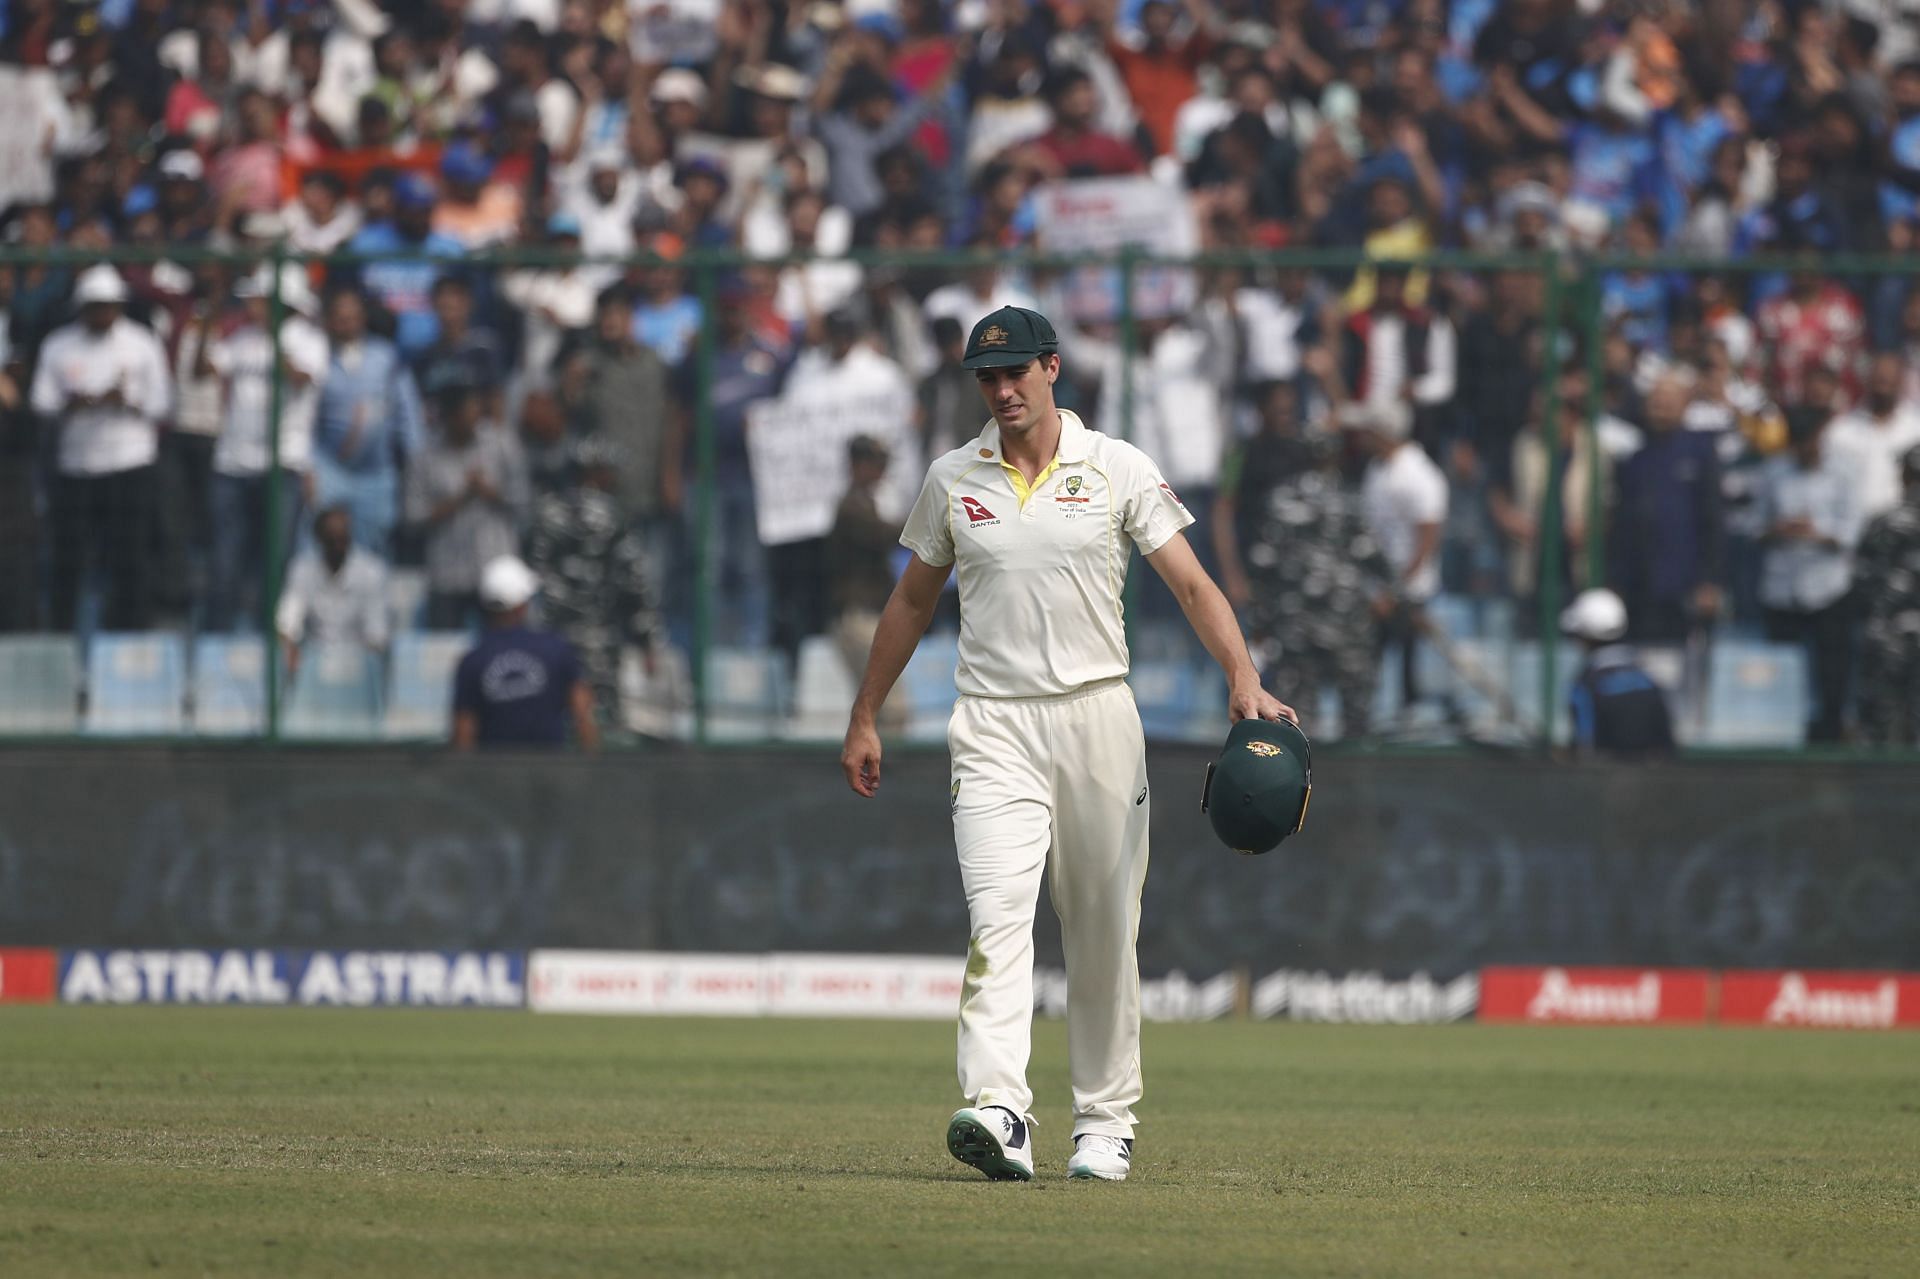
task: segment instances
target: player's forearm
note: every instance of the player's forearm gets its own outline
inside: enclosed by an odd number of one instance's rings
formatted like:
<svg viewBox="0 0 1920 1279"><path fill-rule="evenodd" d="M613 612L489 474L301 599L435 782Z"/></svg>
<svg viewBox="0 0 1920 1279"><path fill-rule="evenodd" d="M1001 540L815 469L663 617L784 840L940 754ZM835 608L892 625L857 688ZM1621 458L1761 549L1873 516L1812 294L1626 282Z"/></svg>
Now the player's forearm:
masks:
<svg viewBox="0 0 1920 1279"><path fill-rule="evenodd" d="M1231 607L1219 588L1209 579L1203 577L1179 598L1183 611L1196 635L1227 676L1231 687L1258 683L1258 675Z"/></svg>
<svg viewBox="0 0 1920 1279"><path fill-rule="evenodd" d="M909 661L918 642L930 623L938 597L923 606L909 599L897 588L887 602L877 626L863 679L852 708L852 718L855 723L871 723Z"/></svg>

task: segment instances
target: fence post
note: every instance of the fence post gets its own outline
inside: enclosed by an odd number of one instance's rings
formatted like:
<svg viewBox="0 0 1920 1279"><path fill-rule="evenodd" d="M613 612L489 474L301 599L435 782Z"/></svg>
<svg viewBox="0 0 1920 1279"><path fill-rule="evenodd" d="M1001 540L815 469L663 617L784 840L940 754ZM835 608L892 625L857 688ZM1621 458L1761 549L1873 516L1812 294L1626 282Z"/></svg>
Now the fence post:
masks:
<svg viewBox="0 0 1920 1279"><path fill-rule="evenodd" d="M1589 455L1587 541L1587 587L1605 586L1607 517L1598 428L1602 399L1604 317L1600 274L1592 262L1585 262L1582 267L1583 276L1582 303L1585 309L1582 318L1586 344L1586 387L1583 417L1585 438Z"/></svg>
<svg viewBox="0 0 1920 1279"><path fill-rule="evenodd" d="M1131 442L1134 433L1134 358L1137 335L1134 289L1134 268L1138 252L1132 245L1121 248L1119 261L1118 336L1120 347L1121 398L1120 411L1120 438Z"/></svg>
<svg viewBox="0 0 1920 1279"><path fill-rule="evenodd" d="M276 241L266 265L271 272L269 299L270 354L267 463L261 619L265 657L267 738L276 743L280 735L280 649L276 618L280 579L280 561L286 550L280 545L281 514L286 496L282 493L281 450L281 421L283 410L284 355L282 333L285 311L282 276L286 261L284 241Z"/></svg>
<svg viewBox="0 0 1920 1279"><path fill-rule="evenodd" d="M1537 588L1541 668L1540 750L1547 752L1553 747L1557 716L1557 672L1562 523L1558 475L1562 308L1563 304L1562 259L1557 251L1548 255L1542 371L1543 378L1542 436L1547 456L1546 479L1537 526L1540 554Z"/></svg>
<svg viewBox="0 0 1920 1279"><path fill-rule="evenodd" d="M704 747L708 742L708 685L707 654L711 643L712 597L714 587L715 517L714 491L716 460L712 398L717 294L714 264L703 259L695 267L701 321L696 338L696 406L694 418L696 467L694 535L695 592L691 662L696 742ZM664 604L667 584L660 584Z"/></svg>

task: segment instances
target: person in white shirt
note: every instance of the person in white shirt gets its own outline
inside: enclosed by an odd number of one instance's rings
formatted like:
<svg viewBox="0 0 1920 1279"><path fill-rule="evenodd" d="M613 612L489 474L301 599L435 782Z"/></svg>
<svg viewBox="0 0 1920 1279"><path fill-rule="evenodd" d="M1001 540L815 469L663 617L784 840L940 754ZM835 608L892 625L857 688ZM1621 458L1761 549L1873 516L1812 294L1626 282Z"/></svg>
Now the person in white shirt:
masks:
<svg viewBox="0 0 1920 1279"><path fill-rule="evenodd" d="M303 650L308 644L360 644L376 654L384 654L389 644L391 629L387 590L387 569L383 561L354 542L350 511L344 505L322 509L312 525L314 547L294 562L277 604L276 625L289 671L297 670Z"/></svg>
<svg viewBox="0 0 1920 1279"><path fill-rule="evenodd" d="M636 241L633 228L636 215L648 204L641 174L634 170L625 146L612 143L595 147L582 163L583 179L566 192L560 210L573 218L579 228L580 252L589 257L623 257L634 252ZM601 286L619 274L617 268L602 266Z"/></svg>
<svg viewBox="0 0 1920 1279"><path fill-rule="evenodd" d="M944 317L951 317L965 333L992 311L1009 305L1033 310L1039 305L1029 292L1007 277L997 261L989 260L967 268L959 281L941 286L928 293L921 307L929 325ZM985 254L997 249L991 242L977 241L971 247L975 253Z"/></svg>
<svg viewBox="0 0 1920 1279"><path fill-rule="evenodd" d="M518 405L529 390L549 388L555 374L555 365L568 332L587 328L594 320L599 294L606 282L606 267L580 264L513 270L506 274L501 287L502 297L522 314L521 360L508 398L510 405ZM581 223L570 213L557 213L547 221L547 248L566 256L580 251Z"/></svg>
<svg viewBox="0 0 1920 1279"><path fill-rule="evenodd" d="M815 334L823 318L854 300L862 287L863 267L840 256L848 245L837 237L843 232L850 237L850 227L841 222L838 232L823 194L810 189L789 192L785 199L790 248L793 254L819 254L824 256L783 268L773 304L776 313L791 324L808 326Z"/></svg>
<svg viewBox="0 0 1920 1279"><path fill-rule="evenodd" d="M1790 452L1769 458L1763 467L1757 496L1765 542L1759 591L1769 637L1777 642L1803 645L1808 653L1812 715L1807 728L1808 743L1841 742L1854 651L1849 600L1854 550L1863 529L1862 495L1853 475L1826 455L1822 436L1831 431L1825 410L1796 405L1786 410Z"/></svg>
<svg viewBox="0 0 1920 1279"><path fill-rule="evenodd" d="M1906 451L1920 444L1920 408L1903 398L1904 362L1898 353L1882 353L1872 358L1862 404L1834 420L1826 431L1825 450L1833 464L1851 476L1861 504L1860 517L1863 522L1896 506L1902 501L1901 460Z"/></svg>
<svg viewBox="0 0 1920 1279"><path fill-rule="evenodd" d="M1033 924L1042 875L1049 877L1071 975L1067 1021L1074 1108L1070 1177L1120 1180L1130 1171L1135 1104L1141 1096L1139 984L1134 947L1147 860L1148 786L1141 722L1125 677L1130 670L1122 592L1134 547L1172 588L1195 631L1228 676L1228 718L1293 719L1292 711L1263 690L1230 607L1181 534L1194 520L1144 452L1092 430L1053 401L1061 366L1054 327L1038 312L1006 307L980 320L964 356L992 418L977 438L934 462L899 540L913 553L883 610L842 749L843 773L855 793L872 799L880 785L882 750L876 718L931 618L949 575L958 573L961 619L956 703L949 731L955 840L970 916L969 957L959 1017L958 1074L967 1103L948 1124L949 1152L994 1179L1031 1180L1034 1170L1029 1065L1032 1010Z"/></svg>
<svg viewBox="0 0 1920 1279"><path fill-rule="evenodd" d="M212 632L230 632L242 618L253 618L269 563L277 571L291 555L302 509L310 494L310 455L319 381L324 377L329 357L328 339L312 320L318 304L299 265L282 267L281 300L286 312L280 326L280 393L277 459L272 438L274 337L270 321L272 277L266 266L239 282L233 291L246 312L243 325L204 349L203 364L221 379L226 422L214 450L211 502L214 531L213 569L205 627ZM270 508L277 512L270 539Z"/></svg>
<svg viewBox="0 0 1920 1279"><path fill-rule="evenodd" d="M1412 437L1412 406L1403 403L1347 407L1342 424L1354 433L1359 448L1371 457L1362 485L1362 510L1369 530L1395 576L1395 609L1381 624L1383 647L1401 651L1402 706L1419 701L1420 691L1415 675L1418 637L1425 624L1424 606L1439 592L1439 546L1450 500L1446 476Z"/></svg>
<svg viewBox="0 0 1920 1279"><path fill-rule="evenodd" d="M30 396L31 406L41 417L58 422L57 473L53 493L52 616L55 629L72 630L90 559L100 562L107 580L101 620L104 630L139 631L151 625L153 585L151 567L157 482L158 424L170 411L172 388L165 352L152 331L122 314L130 291L116 270L103 263L81 273L73 296L81 319L54 332L42 348Z"/></svg>

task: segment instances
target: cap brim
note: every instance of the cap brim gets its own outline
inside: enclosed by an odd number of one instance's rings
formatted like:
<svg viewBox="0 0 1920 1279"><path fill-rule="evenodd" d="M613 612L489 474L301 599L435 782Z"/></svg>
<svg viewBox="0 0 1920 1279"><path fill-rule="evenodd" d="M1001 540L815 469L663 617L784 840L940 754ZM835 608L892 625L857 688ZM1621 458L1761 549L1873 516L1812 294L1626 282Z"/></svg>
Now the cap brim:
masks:
<svg viewBox="0 0 1920 1279"><path fill-rule="evenodd" d="M1049 352L1020 352L996 350L978 353L967 357L963 360L963 367L969 369L1018 367L1031 362Z"/></svg>

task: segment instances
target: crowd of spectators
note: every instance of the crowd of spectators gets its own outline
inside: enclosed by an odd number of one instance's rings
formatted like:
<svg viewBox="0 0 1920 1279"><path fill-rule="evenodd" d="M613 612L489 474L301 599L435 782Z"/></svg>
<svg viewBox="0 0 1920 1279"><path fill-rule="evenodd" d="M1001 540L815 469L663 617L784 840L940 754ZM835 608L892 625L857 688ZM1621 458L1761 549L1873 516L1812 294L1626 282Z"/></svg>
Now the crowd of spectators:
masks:
<svg viewBox="0 0 1920 1279"><path fill-rule="evenodd" d="M606 653L691 631L693 511L712 511L716 641L793 650L872 606L871 556L843 583L835 534L763 545L748 408L806 383L855 395L902 389L914 428L849 471L868 521L896 518L895 481L978 430L982 410L953 358L969 324L1000 304L1037 305L1057 319L1067 368L1062 401L1147 448L1202 521L1195 539L1285 679L1359 688L1350 635L1391 639L1412 695L1423 605L1436 594L1520 600L1606 582L1623 596L1636 642L1682 645L1715 628L1745 627L1808 646L1816 673L1812 736L1909 738L1920 724L1920 566L1874 522L1908 526L1900 459L1920 441L1920 291L1900 272L1825 273L1827 254L1905 254L1920 228L1920 19L1902 4L1623 0L408 0L16 0L0 27L0 200L11 264L0 268L5 370L0 384L0 629L246 627L261 615L266 548L299 548L289 579L311 595L350 570L359 596L394 562L425 574L420 625L470 626L481 564L520 549ZM1272 252L1270 264L1143 281L1132 352L1083 273L1034 270L1021 251L1048 247L1048 192L1097 177L1172 191L1197 249ZM1550 333L1541 270L1446 271L1424 261L1437 250L1694 255L1700 269L1598 271L1599 350L1571 304ZM970 250L966 269L857 265L849 249ZM701 415L713 425L711 502L690 500ZM1351 249L1360 270L1290 269L1287 249ZM292 646L333 609L304 597L278 611ZM273 274L252 264L274 248L354 257ZM687 250L737 254L702 303ZM59 265L36 252L138 250L112 268ZM529 247L548 256L482 271L470 255ZM1343 572L1297 570L1318 536ZM1552 492L1564 527L1551 539L1537 525ZM1788 271L1739 270L1756 253L1791 261ZM388 627L358 618L343 629L383 643ZM1334 553L1356 517L1366 553ZM714 335L710 368L692 358L704 328ZM591 541L595 570L561 549ZM1309 635L1295 617L1342 613Z"/></svg>

